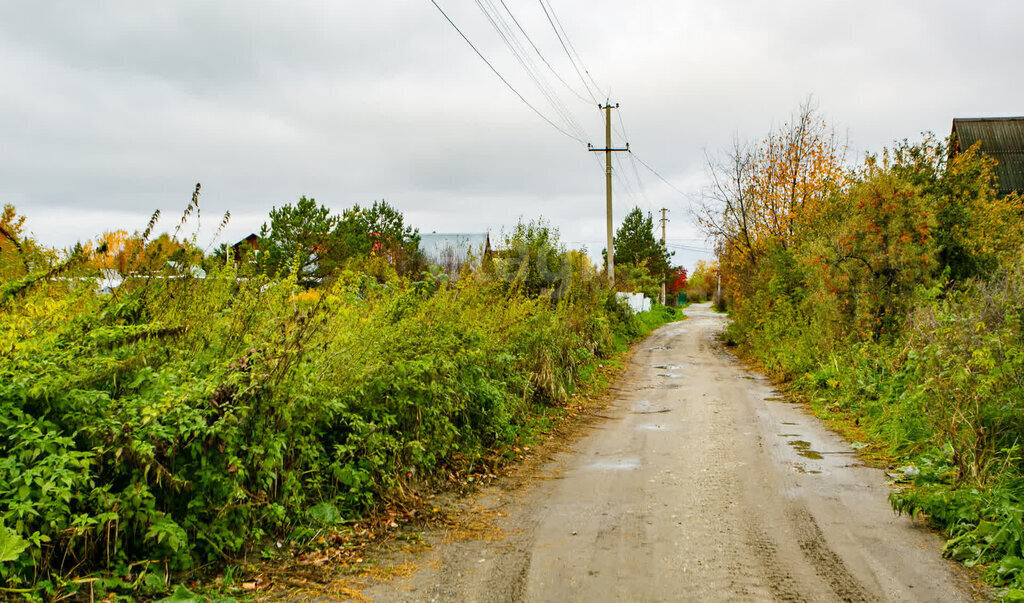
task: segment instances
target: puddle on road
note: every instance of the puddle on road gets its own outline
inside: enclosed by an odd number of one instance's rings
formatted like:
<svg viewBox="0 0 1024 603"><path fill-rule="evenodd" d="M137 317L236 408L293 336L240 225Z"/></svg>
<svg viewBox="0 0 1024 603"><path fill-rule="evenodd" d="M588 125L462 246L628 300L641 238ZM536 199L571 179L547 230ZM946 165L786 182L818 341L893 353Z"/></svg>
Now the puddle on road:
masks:
<svg viewBox="0 0 1024 603"><path fill-rule="evenodd" d="M783 422L781 423L782 425L795 426L799 424L795 422L794 422Z"/></svg>
<svg viewBox="0 0 1024 603"><path fill-rule="evenodd" d="M807 470L803 464L795 463L793 465L794 469L800 473L809 474L819 474L822 472L818 470Z"/></svg>
<svg viewBox="0 0 1024 603"><path fill-rule="evenodd" d="M681 389L683 386L679 384L669 383L665 383L658 386L662 389Z"/></svg>
<svg viewBox="0 0 1024 603"><path fill-rule="evenodd" d="M653 365L652 368L660 369L670 371L679 370L683 368L683 365L667 364L660 364L658 365Z"/></svg>
<svg viewBox="0 0 1024 603"><path fill-rule="evenodd" d="M599 461L586 466L585 469L603 471L611 471L634 470L641 468L640 460L636 458L623 458L621 459L611 459Z"/></svg>
<svg viewBox="0 0 1024 603"><path fill-rule="evenodd" d="M669 350L674 348L671 346L653 346L646 349L649 351L654 351Z"/></svg>
<svg viewBox="0 0 1024 603"><path fill-rule="evenodd" d="M788 438L793 437L799 437L800 435L801 434L781 433L776 435L779 437L784 437Z"/></svg>
<svg viewBox="0 0 1024 603"><path fill-rule="evenodd" d="M683 377L681 374L673 373L658 373L658 376L666 378L675 379Z"/></svg>
<svg viewBox="0 0 1024 603"><path fill-rule="evenodd" d="M795 448L799 456L814 460L820 460L824 458L822 454L810 448L811 443L803 440L793 440L786 443Z"/></svg>

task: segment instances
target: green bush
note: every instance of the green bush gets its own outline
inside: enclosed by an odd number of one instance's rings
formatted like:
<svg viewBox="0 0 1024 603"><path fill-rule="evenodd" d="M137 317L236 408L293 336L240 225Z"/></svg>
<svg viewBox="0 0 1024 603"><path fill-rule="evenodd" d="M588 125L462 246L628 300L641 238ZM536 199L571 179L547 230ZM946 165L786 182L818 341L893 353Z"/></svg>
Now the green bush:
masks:
<svg viewBox="0 0 1024 603"><path fill-rule="evenodd" d="M72 577L94 572L120 588L157 588L164 581L144 578L165 566L175 572L230 559L263 546L267 539L307 533L306 527L353 518L446 479L449 472L470 470L488 451L514 445L533 418L562 403L583 384L597 362L614 354L621 343L675 316L667 307L635 318L608 291L568 275L559 298L529 296L469 273L455 283L430 272L411 282L380 266L368 265L366 271L336 272L329 288L304 291L292 279L240 278L231 266L213 270L206 278L132 278L108 296L94 293L92 280L37 279L5 299L0 313L0 481L0 579L7 588L55 594L74 592Z"/></svg>

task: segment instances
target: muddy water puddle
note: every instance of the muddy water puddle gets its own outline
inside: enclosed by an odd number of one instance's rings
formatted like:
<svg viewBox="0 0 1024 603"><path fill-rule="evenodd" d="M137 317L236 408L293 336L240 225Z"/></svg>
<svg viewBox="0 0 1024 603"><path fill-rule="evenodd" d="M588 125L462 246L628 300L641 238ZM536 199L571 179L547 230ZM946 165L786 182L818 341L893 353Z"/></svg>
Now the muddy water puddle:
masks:
<svg viewBox="0 0 1024 603"><path fill-rule="evenodd" d="M811 449L811 443L803 440L792 440L786 443L793 447L799 456L814 460L820 460L825 457L819 452Z"/></svg>
<svg viewBox="0 0 1024 603"><path fill-rule="evenodd" d="M676 373L658 373L658 376L665 378L673 379L677 379L683 377L683 375Z"/></svg>
<svg viewBox="0 0 1024 603"><path fill-rule="evenodd" d="M796 471L800 473L807 474L819 474L822 472L818 470L811 470L807 469L804 465L796 462L793 466Z"/></svg>

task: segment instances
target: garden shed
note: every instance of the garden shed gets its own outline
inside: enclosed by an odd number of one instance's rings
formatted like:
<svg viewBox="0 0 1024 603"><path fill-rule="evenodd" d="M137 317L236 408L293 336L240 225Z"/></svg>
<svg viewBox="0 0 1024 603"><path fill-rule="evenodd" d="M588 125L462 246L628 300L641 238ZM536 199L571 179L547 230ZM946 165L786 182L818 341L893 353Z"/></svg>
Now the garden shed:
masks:
<svg viewBox="0 0 1024 603"><path fill-rule="evenodd" d="M952 133L953 141L950 148L950 159L980 141L980 150L995 159L998 163L996 170L999 193L1003 195L1013 192L1024 192L1024 116L1017 117L967 118L954 118L952 125Z"/></svg>

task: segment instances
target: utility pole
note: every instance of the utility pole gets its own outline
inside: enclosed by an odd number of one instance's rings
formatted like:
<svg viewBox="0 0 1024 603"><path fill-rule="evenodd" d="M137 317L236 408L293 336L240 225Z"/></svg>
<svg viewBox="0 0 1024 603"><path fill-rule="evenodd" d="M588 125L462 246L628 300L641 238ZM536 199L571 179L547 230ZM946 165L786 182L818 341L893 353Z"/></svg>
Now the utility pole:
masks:
<svg viewBox="0 0 1024 603"><path fill-rule="evenodd" d="M598 104L599 109L606 111L606 143L604 149L595 149L588 142L588 150L592 152L606 152L606 196L607 232L607 273L610 287L614 287L615 282L614 271L613 228L612 205L612 152L629 151L628 141L625 148L611 148L611 109L620 107L618 103L613 106L609 104L603 105Z"/></svg>
<svg viewBox="0 0 1024 603"><path fill-rule="evenodd" d="M665 208L661 208L661 219L662 233L661 242L664 248L666 241L666 222L670 220L666 219L666 214L669 210ZM666 289L665 276L663 273L660 292L659 304L666 305Z"/></svg>

